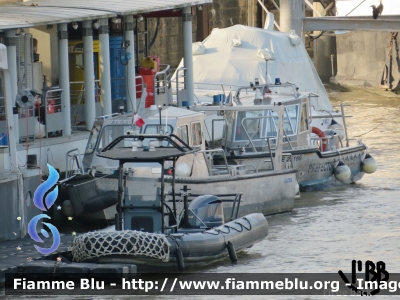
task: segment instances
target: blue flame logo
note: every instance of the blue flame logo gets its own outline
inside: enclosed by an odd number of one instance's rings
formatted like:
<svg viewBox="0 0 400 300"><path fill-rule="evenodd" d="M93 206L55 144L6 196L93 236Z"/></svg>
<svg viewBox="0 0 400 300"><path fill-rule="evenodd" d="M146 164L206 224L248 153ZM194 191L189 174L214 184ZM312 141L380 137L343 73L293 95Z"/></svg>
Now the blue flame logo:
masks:
<svg viewBox="0 0 400 300"><path fill-rule="evenodd" d="M58 195L58 185L52 191L48 193L44 202L43 200L45 195L57 182L59 178L59 174L51 165L47 164L50 174L48 179L40 185L35 192L33 200L34 205L39 209L43 211L48 211L54 203ZM42 248L36 245L34 245L37 250L42 254L46 255L52 253L59 247L60 243L60 236L59 232L56 227L49 223L42 222L42 224L46 225L50 230L54 238L53 245L49 248ZM32 218L28 225L28 232L33 240L39 243L44 243L37 233L36 228L38 221L43 218L51 219L48 215L44 214L40 214ZM49 233L45 229L41 229L41 233L42 233L44 237L49 238Z"/></svg>

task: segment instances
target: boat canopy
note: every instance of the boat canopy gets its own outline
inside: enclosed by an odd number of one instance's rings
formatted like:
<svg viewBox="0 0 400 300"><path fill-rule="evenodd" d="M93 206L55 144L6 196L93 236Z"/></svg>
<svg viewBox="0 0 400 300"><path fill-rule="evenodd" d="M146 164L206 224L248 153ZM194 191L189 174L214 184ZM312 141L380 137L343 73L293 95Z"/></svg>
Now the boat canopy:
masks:
<svg viewBox="0 0 400 300"><path fill-rule="evenodd" d="M269 83L275 83L275 78L280 78L280 82L284 83L288 82L295 83L301 92L317 93L319 97L311 97L310 101L316 110L322 110L333 111L332 107L325 89L303 44L298 42L292 34L239 25L223 29L214 29L211 34L202 42L206 49L205 54L193 55L193 64L194 88L205 90L221 90L222 84L225 92L230 90L234 91L241 86L247 86L258 77L260 84ZM266 78L266 63L268 70L268 78ZM176 72L171 80L176 81ZM183 59L178 68L183 67ZM264 57L269 59L267 64Z"/></svg>

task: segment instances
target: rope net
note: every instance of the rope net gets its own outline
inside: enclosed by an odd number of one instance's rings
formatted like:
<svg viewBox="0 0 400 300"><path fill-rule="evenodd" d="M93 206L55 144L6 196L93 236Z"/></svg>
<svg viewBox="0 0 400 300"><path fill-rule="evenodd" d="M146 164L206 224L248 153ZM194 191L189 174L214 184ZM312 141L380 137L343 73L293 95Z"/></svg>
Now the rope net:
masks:
<svg viewBox="0 0 400 300"><path fill-rule="evenodd" d="M138 256L140 255L155 258L167 262L169 258L169 250L170 244L165 235L131 230L122 230L124 231L110 232L89 232L75 237L72 247L73 260L79 262L85 261L93 258L114 255L131 255Z"/></svg>

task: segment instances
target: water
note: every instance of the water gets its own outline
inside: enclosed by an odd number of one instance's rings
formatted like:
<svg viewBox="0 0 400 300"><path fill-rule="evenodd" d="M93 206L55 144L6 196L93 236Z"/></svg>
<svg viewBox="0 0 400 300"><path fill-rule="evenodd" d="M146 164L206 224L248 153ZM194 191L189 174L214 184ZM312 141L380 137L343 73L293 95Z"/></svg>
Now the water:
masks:
<svg viewBox="0 0 400 300"><path fill-rule="evenodd" d="M320 272L335 273L339 270L350 272L351 263L353 259L361 260L384 261L389 273L400 273L400 262L399 258L400 248L400 163L397 155L400 144L399 133L400 97L388 92L372 89L354 88L349 93L331 93L332 105L338 105L342 102L352 105L346 108L346 114L354 117L346 119L350 137L364 135L356 138L352 143L361 138L370 149L370 154L378 161L378 170L373 174L366 174L362 180L353 185L333 187L328 190L302 193L301 198L296 200L294 210L289 213L268 217L270 228L268 238L238 257L239 263L233 267L228 260L198 271L204 272L265 273L303 273ZM288 297L264 296L250 297L264 299L315 299L318 297L292 296ZM116 299L121 297L91 297L91 299ZM212 296L188 296L198 299L208 299ZM188 298L187 296L173 297L163 296L164 299ZM232 296L214 296L212 298L225 299ZM233 296L237 298L250 298L245 296ZM86 299L83 297L67 297L77 299ZM376 127L371 133L363 134ZM64 296L60 299L68 299ZM153 299L157 297L145 297Z"/></svg>

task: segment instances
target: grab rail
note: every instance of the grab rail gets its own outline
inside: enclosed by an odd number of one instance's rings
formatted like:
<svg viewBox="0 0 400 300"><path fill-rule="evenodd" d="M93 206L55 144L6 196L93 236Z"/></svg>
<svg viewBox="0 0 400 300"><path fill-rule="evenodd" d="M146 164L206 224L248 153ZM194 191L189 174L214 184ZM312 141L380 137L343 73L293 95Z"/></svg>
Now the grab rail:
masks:
<svg viewBox="0 0 400 300"><path fill-rule="evenodd" d="M170 76L170 65L159 65L165 67L162 71L157 72L154 77L154 94L157 95L157 94L166 93L166 88L170 88L171 87ZM161 77L161 79L158 78Z"/></svg>
<svg viewBox="0 0 400 300"><path fill-rule="evenodd" d="M202 150L198 152L201 153L213 153L222 152L225 165L225 166L227 170L229 175L229 166L226 158L225 151L222 149L210 149L208 150ZM211 174L212 176L211 166L208 166L208 163L207 166L209 169L209 174Z"/></svg>
<svg viewBox="0 0 400 300"><path fill-rule="evenodd" d="M84 173L83 165L79 150L80 149L76 148L71 150L66 153L66 166L65 179L69 178L69 171L70 173L69 166L69 160L71 159L72 161L75 160L75 164L76 162L78 168L81 172L81 174L85 174ZM77 154L69 154L75 152L76 150ZM71 170L72 172L72 169Z"/></svg>
<svg viewBox="0 0 400 300"><path fill-rule="evenodd" d="M238 99L240 94L240 91L244 89L245 89L247 93L248 88L249 89L253 89L255 92L255 89L259 89L261 91L267 87L267 88L276 87L292 87L294 97L297 98L298 96L297 88L295 84L291 83L283 83L279 85L272 84L268 84L249 86L242 86L237 89L235 93L235 94L236 99Z"/></svg>

